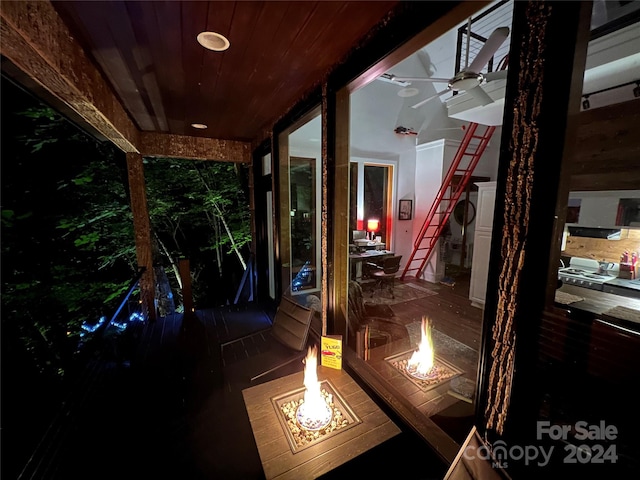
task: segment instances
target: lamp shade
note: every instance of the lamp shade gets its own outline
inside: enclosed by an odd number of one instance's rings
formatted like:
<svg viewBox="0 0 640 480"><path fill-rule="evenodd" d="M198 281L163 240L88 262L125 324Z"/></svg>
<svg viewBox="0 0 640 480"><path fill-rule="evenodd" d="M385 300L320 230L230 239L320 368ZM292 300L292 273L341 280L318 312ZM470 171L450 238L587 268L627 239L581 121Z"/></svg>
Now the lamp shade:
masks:
<svg viewBox="0 0 640 480"><path fill-rule="evenodd" d="M367 222L367 230L370 231L377 231L379 227L379 220L375 219L369 219Z"/></svg>

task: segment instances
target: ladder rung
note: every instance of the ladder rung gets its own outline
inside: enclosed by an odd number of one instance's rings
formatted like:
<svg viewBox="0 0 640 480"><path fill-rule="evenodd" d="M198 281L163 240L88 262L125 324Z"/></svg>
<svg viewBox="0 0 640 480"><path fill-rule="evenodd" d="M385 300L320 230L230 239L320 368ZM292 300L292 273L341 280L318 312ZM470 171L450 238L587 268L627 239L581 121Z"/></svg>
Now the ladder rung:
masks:
<svg viewBox="0 0 640 480"><path fill-rule="evenodd" d="M480 125L471 121L463 142L465 146L464 150L459 149L447 175L449 182L441 184L441 194L448 194L448 196L436 198L423 225L424 236L414 242L413 251L411 257L402 274L401 279L410 271L417 271L416 278L423 269L426 261L434 251L435 242L439 239L443 231L443 224L439 222L445 217L449 217L453 211L455 202L466 188L475 168L491 137L495 131L495 127L485 126L484 133L480 134L474 134ZM466 168L458 168L463 157L471 157ZM414 258L418 251L426 251L425 256L418 258ZM422 262L418 268L409 268L413 262ZM459 181L454 182L453 175L461 175ZM432 223L436 215L440 215L436 222ZM433 213L432 212L444 207L444 210ZM425 235L430 228L431 235ZM426 247L421 245L428 243Z"/></svg>

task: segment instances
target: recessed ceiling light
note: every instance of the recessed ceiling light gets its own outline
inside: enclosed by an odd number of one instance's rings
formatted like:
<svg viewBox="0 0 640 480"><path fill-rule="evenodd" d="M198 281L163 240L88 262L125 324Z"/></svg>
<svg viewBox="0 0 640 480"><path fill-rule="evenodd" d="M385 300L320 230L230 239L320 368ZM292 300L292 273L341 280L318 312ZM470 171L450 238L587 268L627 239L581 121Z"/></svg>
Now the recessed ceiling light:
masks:
<svg viewBox="0 0 640 480"><path fill-rule="evenodd" d="M221 34L214 32L209 32L205 31L200 33L197 37L197 41L205 48L215 51L224 51L228 49L230 45L229 40Z"/></svg>
<svg viewBox="0 0 640 480"><path fill-rule="evenodd" d="M194 128L199 129L206 129L209 127L205 124L199 123L193 123L190 125Z"/></svg>
<svg viewBox="0 0 640 480"><path fill-rule="evenodd" d="M409 88L404 88L398 91L397 95L401 97L412 97L418 94L419 90L416 88L411 87Z"/></svg>

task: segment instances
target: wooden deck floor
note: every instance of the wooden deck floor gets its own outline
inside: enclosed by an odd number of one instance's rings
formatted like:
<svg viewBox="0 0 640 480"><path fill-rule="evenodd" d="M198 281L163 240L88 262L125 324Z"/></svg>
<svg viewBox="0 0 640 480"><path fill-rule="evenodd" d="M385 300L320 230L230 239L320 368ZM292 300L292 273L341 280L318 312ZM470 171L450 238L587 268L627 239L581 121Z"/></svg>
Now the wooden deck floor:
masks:
<svg viewBox="0 0 640 480"><path fill-rule="evenodd" d="M84 477L94 479L163 478L198 479L264 479L264 474L241 391L249 387L302 371L302 362L294 362L252 383L241 359L269 348L270 337L265 333L228 347L220 348L228 340L268 328L274 312L266 312L255 303L196 312L198 318L184 320L181 315L169 316L147 325L142 333L139 348L130 366L112 364L104 367L70 426L56 444L56 460L40 478L61 479ZM441 479L448 467L384 405L379 405L402 430L400 434L320 477L326 479L369 476L373 478ZM427 310L437 312L434 326L447 335L476 349L479 341L481 311L470 310L464 280L455 287L438 287L438 294L391 307L395 315L414 321Z"/></svg>

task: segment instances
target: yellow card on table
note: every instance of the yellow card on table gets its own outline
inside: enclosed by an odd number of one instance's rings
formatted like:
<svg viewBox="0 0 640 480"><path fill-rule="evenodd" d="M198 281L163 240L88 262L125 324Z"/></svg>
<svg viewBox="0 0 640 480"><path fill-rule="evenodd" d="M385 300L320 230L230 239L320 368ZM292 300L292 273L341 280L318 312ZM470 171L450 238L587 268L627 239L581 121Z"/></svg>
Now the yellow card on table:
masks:
<svg viewBox="0 0 640 480"><path fill-rule="evenodd" d="M322 336L321 341L321 365L329 368L340 369L342 368L342 335L331 335L329 336Z"/></svg>

